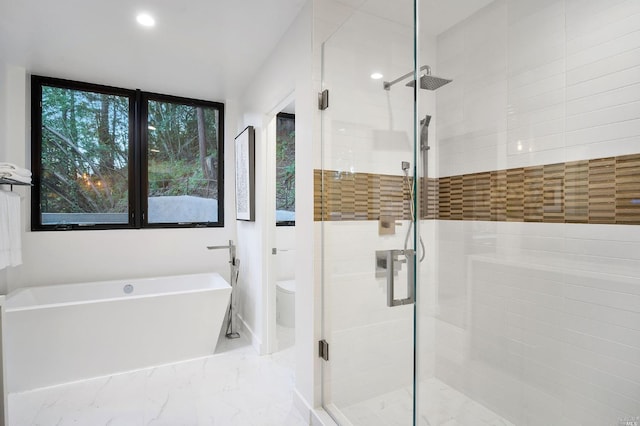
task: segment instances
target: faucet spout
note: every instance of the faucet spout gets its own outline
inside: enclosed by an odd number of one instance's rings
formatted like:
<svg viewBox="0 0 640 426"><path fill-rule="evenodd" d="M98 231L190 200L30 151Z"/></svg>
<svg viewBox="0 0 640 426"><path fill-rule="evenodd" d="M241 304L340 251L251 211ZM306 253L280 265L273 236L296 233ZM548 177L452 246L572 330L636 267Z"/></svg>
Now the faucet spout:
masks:
<svg viewBox="0 0 640 426"><path fill-rule="evenodd" d="M236 256L236 247L233 241L234 240L229 240L229 244L227 245L208 246L206 247L208 250L227 249L229 250L230 256L230 263L234 263L234 260Z"/></svg>

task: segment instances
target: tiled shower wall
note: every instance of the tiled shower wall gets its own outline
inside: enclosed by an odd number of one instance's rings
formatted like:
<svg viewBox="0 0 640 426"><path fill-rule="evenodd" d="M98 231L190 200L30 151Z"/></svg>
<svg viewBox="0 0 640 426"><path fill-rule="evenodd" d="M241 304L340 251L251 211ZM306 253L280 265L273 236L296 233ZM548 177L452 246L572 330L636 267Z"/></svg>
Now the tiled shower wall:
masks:
<svg viewBox="0 0 640 426"><path fill-rule="evenodd" d="M640 2L613 0L499 0L437 37L437 74L455 81L437 91L436 127L436 179L429 182L431 211L420 216L439 218L422 227L428 232L435 228L434 238L427 236L428 258L437 274L435 289L424 291L422 302L435 310L434 326L421 327L422 380L432 374L517 424L603 425L640 415L640 229L637 212L640 141ZM383 303L384 289L371 273L371 250L401 246L401 236L377 238L375 220L381 213L407 219L407 186L396 165L407 155L398 148L407 135L374 130L389 118L382 92L353 86L349 70L342 70L345 80L341 92L367 104L366 111L347 105L333 109L331 161L324 164L325 197L316 203L316 219L325 221L326 249L335 342L348 349L333 363L336 393L347 403L402 385L402 347L411 344L410 336L398 332L411 326L403 312L386 309ZM353 66L346 48L339 60ZM376 341L393 350L379 351ZM397 120L404 110L392 107Z"/></svg>
<svg viewBox="0 0 640 426"><path fill-rule="evenodd" d="M499 0L437 37L438 73L455 81L439 90L437 98L438 177L483 176L507 169L503 181L519 190L505 190L506 214L501 221L471 217L469 221L441 220L437 223L438 310L435 375L515 423L525 425L617 425L622 419L640 416L640 227L638 221L636 200L640 199L637 158L640 151L640 2L615 0ZM614 179L618 161L627 163L618 183ZM563 191L547 190L547 179L556 188L564 175ZM510 214L524 221L508 222ZM562 191L563 209L556 198ZM484 193L487 179L481 178Z"/></svg>
<svg viewBox="0 0 640 426"><path fill-rule="evenodd" d="M432 64L437 75L454 79L435 93L421 91L419 96L437 101L424 112L433 115L435 165L428 195L430 211L420 211L425 221L420 225L427 245L427 264L419 269L434 276L421 277L422 315L435 317L419 329L421 380L433 375L519 425L609 425L640 414L640 230L637 211L640 140L640 3L634 0L498 0L437 37L437 54L423 55L420 62ZM325 289L334 358L330 364L334 402L348 404L407 384L411 339L409 313L384 306L385 284L372 273L373 251L402 247L405 220L394 237L377 236L377 219L381 213L407 220L408 186L399 169L399 162L410 158L411 108L401 89L384 92L362 77L382 51L396 49L394 61L388 64L394 76L407 72L397 50L411 35L385 21L362 14L346 24L325 52L326 63L332 63L331 108L323 113L323 134L331 137L325 146L324 172L316 171L317 195L324 176L324 195L316 201L316 220L323 221Z"/></svg>
<svg viewBox="0 0 640 426"><path fill-rule="evenodd" d="M640 224L640 154L613 157L475 173L437 178L422 179L418 182L420 219L507 221L529 222L603 224ZM315 220L331 221L376 220L383 216L406 220L410 218L410 190L412 179L401 176L343 172L332 170L315 170Z"/></svg>

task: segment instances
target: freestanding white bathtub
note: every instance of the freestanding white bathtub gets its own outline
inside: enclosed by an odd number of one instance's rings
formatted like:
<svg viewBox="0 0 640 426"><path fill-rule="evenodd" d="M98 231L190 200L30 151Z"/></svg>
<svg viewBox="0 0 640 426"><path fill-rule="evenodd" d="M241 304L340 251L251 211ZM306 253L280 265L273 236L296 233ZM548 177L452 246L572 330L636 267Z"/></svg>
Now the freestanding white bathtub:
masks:
<svg viewBox="0 0 640 426"><path fill-rule="evenodd" d="M8 392L17 392L206 356L213 354L226 312L231 291L230 286L217 272L143 279L111 281L24 288L11 293L6 300L4 331Z"/></svg>

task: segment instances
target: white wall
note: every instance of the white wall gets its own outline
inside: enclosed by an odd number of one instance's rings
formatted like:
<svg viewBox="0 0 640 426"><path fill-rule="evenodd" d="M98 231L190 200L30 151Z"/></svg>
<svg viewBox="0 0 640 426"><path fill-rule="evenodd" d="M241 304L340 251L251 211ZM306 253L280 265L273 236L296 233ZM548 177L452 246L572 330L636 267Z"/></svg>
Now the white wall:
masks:
<svg viewBox="0 0 640 426"><path fill-rule="evenodd" d="M545 0L541 2L496 1L479 13L438 37L438 66L441 73L454 79L455 83L438 90L438 112L441 119L437 128L440 143L439 172L441 176L637 153L639 149L637 103L639 99L637 69L640 64L634 2L574 1Z"/></svg>
<svg viewBox="0 0 640 426"><path fill-rule="evenodd" d="M288 98L293 92L296 109L296 237L297 244L295 277L312 277L314 273L313 174L313 148L315 143L312 139L316 104L311 78L312 30L313 3L309 1L303 8L294 22L246 91L240 103L238 132L248 125L256 126L256 166L265 168L267 161L265 148L267 127L272 117ZM265 181L256 179L256 222L238 222L239 257L245 262L240 275L240 313L244 321L253 333L254 345L263 353L268 325L265 302L276 289L270 289L264 279L266 272L266 257L271 256L270 251L272 242L268 241L267 226L272 226L273 214L268 215L259 207L267 203L266 197L275 197L274 193L265 191ZM317 283L310 279L301 280L296 290L296 390L298 406L305 411L320 404L316 388L319 384L314 368L316 364L315 343L318 337L317 307ZM256 176L264 176L256 169Z"/></svg>
<svg viewBox="0 0 640 426"><path fill-rule="evenodd" d="M437 243L439 252L438 299L439 314L436 329L436 376L517 424L603 425L637 415L640 402L640 226L619 225L438 221ZM438 37L438 72L455 80L438 91L437 105L438 165L440 176L640 153L640 4L634 1L578 0L513 1L498 0Z"/></svg>
<svg viewBox="0 0 640 426"><path fill-rule="evenodd" d="M6 114L6 109L8 102L8 96L7 92L8 84L7 70L6 67L0 67L0 159L4 159L8 158L6 153L8 137L6 123L7 119ZM6 269L0 270L0 294L7 294L7 273Z"/></svg>
<svg viewBox="0 0 640 426"><path fill-rule="evenodd" d="M4 64L0 63L1 86L0 91L0 125L0 160L14 163L21 166L29 167L29 159L26 155L24 148L14 142L23 139L27 128L26 110L29 104L27 99L28 95L25 86L26 81L23 67ZM5 294L12 289L11 284L18 268L8 268L0 271L0 289ZM14 187L15 191L21 194L29 194L28 188L22 187ZM21 201L23 207L28 206L28 198L23 197ZM23 217L23 225L26 218Z"/></svg>
<svg viewBox="0 0 640 426"><path fill-rule="evenodd" d="M256 76L241 102L226 99L225 156L225 228L205 229L31 232L29 224L29 193L25 190L23 248L24 264L7 272L0 272L0 285L12 289L24 286L76 282L218 270L228 277L227 253L223 251L209 252L204 246L225 244L229 239L237 240L241 266L239 290L240 312L260 343L265 325L262 303L264 292L262 277L265 240L259 212L256 223L240 223L236 234L233 161L234 137L248 124L257 126L258 157L265 158L260 146L266 114L289 94L295 91L297 129L296 142L301 148L296 150L297 178L297 213L296 239L302 242L296 258L296 276L314 276L313 169L314 158L312 140L316 99L312 82L312 19L313 5L310 1ZM47 70L32 69L26 64L11 64L0 61L1 94L0 123L4 124L0 133L2 159L30 166L30 150L28 90L29 73L42 73L55 77L78 79L83 70L67 68L63 62L47 64ZM299 286L296 299L297 323L296 387L300 405L307 408L319 405L319 386L315 342L319 337L318 284L309 278L307 286ZM104 68L100 73L93 72L85 79L101 84L127 85L127 76ZM163 86L140 88L163 93ZM258 204L266 195L260 193L258 177ZM198 96L193 93L172 93L178 96Z"/></svg>
<svg viewBox="0 0 640 426"><path fill-rule="evenodd" d="M207 245L226 243L230 239L235 239L233 180L233 167L226 166L225 171L225 228L192 229L30 232L30 190L23 188L15 189L24 193L23 204L23 265L9 269L6 273L6 286L9 291L24 286L38 286L64 283L209 271L219 271L228 278L228 254L223 252L210 252L205 249ZM30 167L30 151L29 74L39 70L30 70L12 64L0 63L6 84L2 93L3 115L2 150L5 160ZM226 106L225 164L233 164L233 141L235 122L235 107L232 101L227 101ZM59 75L64 75L67 71L63 63L57 64ZM95 77L102 82L109 82L109 76L106 70L104 75Z"/></svg>

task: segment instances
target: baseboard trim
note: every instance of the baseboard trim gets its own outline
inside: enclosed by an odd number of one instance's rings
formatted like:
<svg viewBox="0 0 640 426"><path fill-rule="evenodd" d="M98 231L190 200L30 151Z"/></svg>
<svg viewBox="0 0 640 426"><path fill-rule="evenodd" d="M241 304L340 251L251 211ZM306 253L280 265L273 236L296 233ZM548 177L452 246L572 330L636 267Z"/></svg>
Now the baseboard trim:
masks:
<svg viewBox="0 0 640 426"><path fill-rule="evenodd" d="M332 414L331 417L327 412L323 410L327 417L330 418L333 423L328 423L332 425L337 425L339 421L339 426L354 426L352 422L345 416L342 413L334 404L329 404L328 407ZM334 419L335 416L335 421Z"/></svg>
<svg viewBox="0 0 640 426"><path fill-rule="evenodd" d="M240 324L241 328L240 332L246 334L250 338L251 344L257 352L258 354L262 354L262 342L260 338L254 333L252 329L244 320L241 315L237 314L238 321Z"/></svg>
<svg viewBox="0 0 640 426"><path fill-rule="evenodd" d="M310 426L338 426L328 413L321 408L313 409L301 395L296 388L293 391L293 405L307 421Z"/></svg>
<svg viewBox="0 0 640 426"><path fill-rule="evenodd" d="M311 411L312 420L310 424L313 426L338 426L334 419L322 408Z"/></svg>

